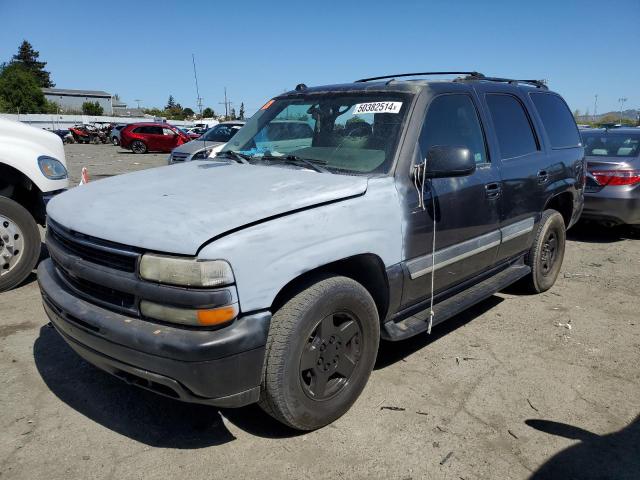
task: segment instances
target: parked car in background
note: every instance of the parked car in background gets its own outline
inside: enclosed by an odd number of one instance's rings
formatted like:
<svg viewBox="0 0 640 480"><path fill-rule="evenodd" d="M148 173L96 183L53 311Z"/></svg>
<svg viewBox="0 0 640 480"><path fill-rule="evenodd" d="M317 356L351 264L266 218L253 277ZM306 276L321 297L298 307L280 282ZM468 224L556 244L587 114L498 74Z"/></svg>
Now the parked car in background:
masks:
<svg viewBox="0 0 640 480"><path fill-rule="evenodd" d="M193 160L200 160L205 159L223 147L240 129L246 122L244 121L231 121L227 122L223 122L208 130L198 138L186 144L176 147L171 153L168 158L168 164L181 163Z"/></svg>
<svg viewBox="0 0 640 480"><path fill-rule="evenodd" d="M110 141L112 144L117 146L120 145L120 133L122 129L126 126L128 125L124 124L119 124L114 126L113 126L111 130L109 135Z"/></svg>
<svg viewBox="0 0 640 480"><path fill-rule="evenodd" d="M18 122L0 118L0 293L17 285L25 279L33 269L40 255L41 245L40 233L37 224L44 225L46 204L55 195L67 188L68 184L64 149L60 135Z"/></svg>
<svg viewBox="0 0 640 480"><path fill-rule="evenodd" d="M640 131L635 128L616 128L612 129L598 129L580 130L587 160L587 177L585 195L585 204L582 218L597 221L608 226L627 224L640 228Z"/></svg>
<svg viewBox="0 0 640 480"><path fill-rule="evenodd" d="M582 211L584 184L584 152L573 116L563 99L539 81L492 79L471 71L454 81L403 80L397 76L311 88L302 85L267 102L212 160L121 175L73 189L50 202L47 241L51 257L37 268L45 310L57 332L86 360L127 382L179 400L232 408L257 402L278 421L300 430L315 430L343 416L363 391L375 363L380 339L402 340L424 332L521 279L532 292L543 292L554 286L563 262L566 229L572 226ZM420 378L397 383L397 390Z"/></svg>
<svg viewBox="0 0 640 480"><path fill-rule="evenodd" d="M175 127L166 123L149 123L137 123L128 125L121 130L120 135L120 146L125 149L128 149L137 154L145 153L149 151L170 152L176 147L190 141L190 137Z"/></svg>

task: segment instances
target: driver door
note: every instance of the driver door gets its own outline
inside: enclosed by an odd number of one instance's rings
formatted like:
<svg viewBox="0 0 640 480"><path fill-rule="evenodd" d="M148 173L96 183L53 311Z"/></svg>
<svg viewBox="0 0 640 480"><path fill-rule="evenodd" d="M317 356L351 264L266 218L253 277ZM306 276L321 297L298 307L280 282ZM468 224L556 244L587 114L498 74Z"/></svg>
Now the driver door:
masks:
<svg viewBox="0 0 640 480"><path fill-rule="evenodd" d="M499 221L499 209L501 198L501 185L498 165L490 161L487 145L475 97L472 91L468 93L441 94L433 98L428 106L419 140L420 163L431 146L462 146L469 149L476 163L476 171L470 176L427 180L425 187L425 210L419 207L417 198L410 198L409 228L407 246L406 278L402 304L406 307L427 299L431 293L432 251L435 214L435 250L434 289L437 294L479 274L495 263L500 240Z"/></svg>

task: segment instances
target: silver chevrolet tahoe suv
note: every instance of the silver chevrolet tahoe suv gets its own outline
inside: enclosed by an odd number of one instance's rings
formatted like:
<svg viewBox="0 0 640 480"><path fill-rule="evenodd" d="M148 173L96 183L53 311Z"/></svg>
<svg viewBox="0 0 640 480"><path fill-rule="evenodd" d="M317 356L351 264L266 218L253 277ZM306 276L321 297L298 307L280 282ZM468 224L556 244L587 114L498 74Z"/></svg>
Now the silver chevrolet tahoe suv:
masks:
<svg viewBox="0 0 640 480"><path fill-rule="evenodd" d="M84 359L128 382L183 401L230 407L256 403L281 422L303 431L322 427L343 415L362 392L375 362L380 340L401 340L423 332L520 279L535 293L551 288L560 272L565 246L565 232L581 214L584 185L584 153L573 117L560 96L548 90L543 82L490 78L468 71L450 81L382 79L312 88L302 85L267 102L213 159L169 166L102 180L64 193L49 203L47 241L51 258L40 265L38 275L45 309L57 331Z"/></svg>

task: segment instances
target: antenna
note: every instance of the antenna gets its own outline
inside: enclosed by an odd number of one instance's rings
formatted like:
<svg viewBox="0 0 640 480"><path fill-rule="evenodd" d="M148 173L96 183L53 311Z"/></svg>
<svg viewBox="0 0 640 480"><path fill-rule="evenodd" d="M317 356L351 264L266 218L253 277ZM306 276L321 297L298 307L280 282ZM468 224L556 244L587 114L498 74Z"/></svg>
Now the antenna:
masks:
<svg viewBox="0 0 640 480"><path fill-rule="evenodd" d="M195 83L196 87L197 99L197 103L199 110L200 117L202 117L202 98L200 97L199 90L197 75L195 59L195 56L192 52L192 56L194 75Z"/></svg>

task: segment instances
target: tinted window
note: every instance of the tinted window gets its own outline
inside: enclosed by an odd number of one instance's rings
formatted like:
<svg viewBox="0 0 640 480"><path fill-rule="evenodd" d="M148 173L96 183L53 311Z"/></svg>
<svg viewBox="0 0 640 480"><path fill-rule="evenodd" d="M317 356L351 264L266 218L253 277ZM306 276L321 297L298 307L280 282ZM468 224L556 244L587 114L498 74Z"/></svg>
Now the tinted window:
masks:
<svg viewBox="0 0 640 480"><path fill-rule="evenodd" d="M156 134L161 135L163 134L163 130L161 127L151 126L141 126L132 131L135 133L144 134Z"/></svg>
<svg viewBox="0 0 640 480"><path fill-rule="evenodd" d="M462 146L469 149L477 163L483 163L487 161L486 151L483 133L476 109L470 97L462 94L444 95L435 98L429 106L419 141L422 157L426 156L427 150L433 146Z"/></svg>
<svg viewBox="0 0 640 480"><path fill-rule="evenodd" d="M207 131L201 139L202 140L216 142L222 142L226 143L238 132L242 125L232 124L220 124Z"/></svg>
<svg viewBox="0 0 640 480"><path fill-rule="evenodd" d="M580 139L574 118L564 101L558 96L554 94L544 93L533 93L531 97L535 106L539 113L543 124L551 143L552 148L557 148L574 147L579 145Z"/></svg>
<svg viewBox="0 0 640 480"><path fill-rule="evenodd" d="M605 132L583 132L582 135L586 155L593 156L628 157L637 157L640 151L640 132L637 134L632 134Z"/></svg>
<svg viewBox="0 0 640 480"><path fill-rule="evenodd" d="M496 94L489 94L486 98L495 129L501 153L503 159L513 158L532 153L538 150L537 144L528 118L523 106L518 99L510 95Z"/></svg>

